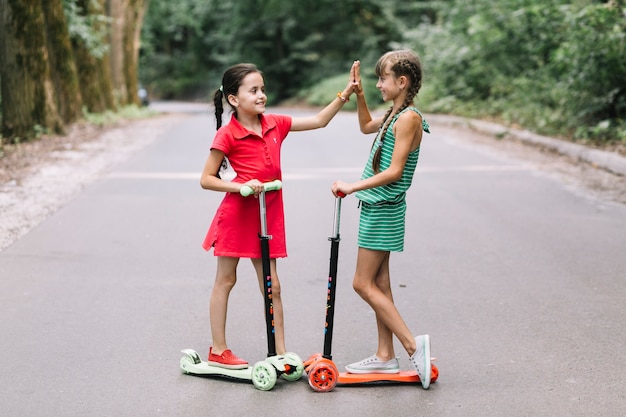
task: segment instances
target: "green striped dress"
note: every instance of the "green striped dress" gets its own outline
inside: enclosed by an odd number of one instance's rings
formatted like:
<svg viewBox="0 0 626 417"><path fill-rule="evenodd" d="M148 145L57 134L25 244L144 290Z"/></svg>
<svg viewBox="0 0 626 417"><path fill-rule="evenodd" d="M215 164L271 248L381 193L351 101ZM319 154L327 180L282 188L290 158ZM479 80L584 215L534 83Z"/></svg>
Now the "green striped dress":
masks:
<svg viewBox="0 0 626 417"><path fill-rule="evenodd" d="M406 204L405 198L406 192L411 185L413 176L418 160L420 147L409 154L401 178L396 182L366 190L358 191L355 196L360 200L360 217L358 239L359 247L373 250L402 252L404 247ZM409 110L417 112L422 118L424 131L429 133L429 126L419 111L414 107L408 107L393 117L382 142L377 138L371 151L361 179L365 179L373 176L372 160L377 149L382 145L380 171L384 171L390 166L395 143L395 137L393 133L393 127L399 115Z"/></svg>

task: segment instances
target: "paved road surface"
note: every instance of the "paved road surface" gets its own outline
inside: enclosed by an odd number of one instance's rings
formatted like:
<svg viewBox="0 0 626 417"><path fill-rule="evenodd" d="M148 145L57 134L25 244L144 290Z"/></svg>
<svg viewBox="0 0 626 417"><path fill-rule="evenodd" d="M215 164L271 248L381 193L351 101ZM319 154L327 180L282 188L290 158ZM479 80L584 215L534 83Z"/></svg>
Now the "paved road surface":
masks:
<svg viewBox="0 0 626 417"><path fill-rule="evenodd" d="M538 171L530 162L511 159L465 142L458 131L432 125L433 134L425 138L414 184L408 196L408 229L405 252L392 255L392 279L396 303L414 333L430 333L441 376L428 392L415 386L337 387L332 393L313 393L305 378L296 382L279 381L271 392L256 391L251 384L183 375L177 366L182 348L194 348L205 356L209 346L208 301L215 272L215 257L202 251L201 242L222 194L200 190L198 180L215 127L210 115L200 112L180 123L99 180L0 255L0 416L291 416L350 415L373 416L620 416L626 414L626 327L626 207L587 196ZM324 131L291 133L283 149L284 186L289 257L278 262L285 302L288 347L304 358L322 349L323 314L333 203L329 188L333 180L358 178L372 139L357 132L355 114L341 113ZM375 351L373 314L351 289L358 216L355 197L347 197L343 208L334 358L340 368ZM227 333L230 345L250 362L262 359L266 352L262 302L249 261L242 260L231 300ZM402 367L409 367L407 356L398 344Z"/></svg>

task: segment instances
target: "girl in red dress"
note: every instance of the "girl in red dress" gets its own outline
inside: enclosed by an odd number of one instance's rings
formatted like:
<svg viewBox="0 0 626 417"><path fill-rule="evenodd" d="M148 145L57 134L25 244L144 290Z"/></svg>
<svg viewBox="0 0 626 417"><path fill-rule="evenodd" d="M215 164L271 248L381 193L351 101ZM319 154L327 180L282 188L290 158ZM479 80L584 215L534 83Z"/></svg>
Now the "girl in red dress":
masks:
<svg viewBox="0 0 626 417"><path fill-rule="evenodd" d="M217 261L217 273L210 301L210 317L212 340L208 360L209 364L232 369L240 369L248 367L248 362L236 356L227 346L225 334L227 307L229 295L237 280L236 270L240 258L250 258L257 274L261 291L264 286L259 239L260 224L258 199L241 197L239 192L243 184L251 187L257 195L262 189L262 183L282 178L280 160L281 146L289 131L303 131L325 127L348 100L353 91L355 75L353 65L349 82L344 90L327 106L314 116L306 117L292 117L287 115L265 114L267 100L262 72L251 64L239 64L230 68L224 73L221 86L214 94L215 113L218 129L201 176L201 188L227 193L216 213L203 244L205 251L213 248ZM266 193L267 229L272 236L270 247L273 310L274 318L276 354L285 354L283 311L279 281L276 269L276 258L286 257L285 231L282 190ZM236 175L232 181L222 180L218 172L227 159ZM230 105L233 113L228 124L221 126L224 99Z"/></svg>

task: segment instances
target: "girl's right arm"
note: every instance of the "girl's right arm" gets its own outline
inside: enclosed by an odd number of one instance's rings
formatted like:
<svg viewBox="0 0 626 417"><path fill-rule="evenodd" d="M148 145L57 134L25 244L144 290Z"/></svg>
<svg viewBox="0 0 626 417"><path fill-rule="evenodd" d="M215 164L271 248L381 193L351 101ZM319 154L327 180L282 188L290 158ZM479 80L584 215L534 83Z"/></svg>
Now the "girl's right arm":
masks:
<svg viewBox="0 0 626 417"><path fill-rule="evenodd" d="M211 149L203 170L200 181L200 185L204 189L216 191L238 193L243 185L249 185L257 195L259 193L263 190L263 186L261 182L255 179L243 184L230 181L225 181L217 176L221 167L225 154L221 151L217 149Z"/></svg>
<svg viewBox="0 0 626 417"><path fill-rule="evenodd" d="M368 108L365 97L364 93L362 91L356 94L357 98L357 111L360 131L365 134L376 133L382 122L383 115L373 120Z"/></svg>
<svg viewBox="0 0 626 417"><path fill-rule="evenodd" d="M358 62L353 67L351 77L352 75L355 85L354 89L357 99L357 111L359 124L361 132L366 134L375 133L378 129L382 121L383 116L373 119L368 108L362 86L360 74L360 62Z"/></svg>

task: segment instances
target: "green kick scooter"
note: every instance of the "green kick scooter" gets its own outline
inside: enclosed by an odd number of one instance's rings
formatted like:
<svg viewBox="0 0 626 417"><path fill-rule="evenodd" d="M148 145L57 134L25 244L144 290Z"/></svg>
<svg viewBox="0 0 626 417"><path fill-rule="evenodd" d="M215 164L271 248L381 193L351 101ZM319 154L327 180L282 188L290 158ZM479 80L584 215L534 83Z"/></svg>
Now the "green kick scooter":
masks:
<svg viewBox="0 0 626 417"><path fill-rule="evenodd" d="M300 379L304 371L304 364L297 354L289 352L282 355L276 355L274 326L269 241L271 237L267 230L265 193L269 191L276 191L282 189L282 184L280 180L264 183L264 190L258 195L260 209L261 231L259 235L261 248L263 274L265 278L264 289L265 316L268 347L268 354L265 360L256 362L253 366L243 369L230 369L209 365L206 361L202 361L197 352L191 349L185 349L181 352L185 354L180 361L180 367L184 373L199 376L218 376L241 380L250 380L258 390L268 391L273 388L279 376L288 381L295 381ZM247 186L242 186L240 193L243 197L247 197L254 194L253 190Z"/></svg>

